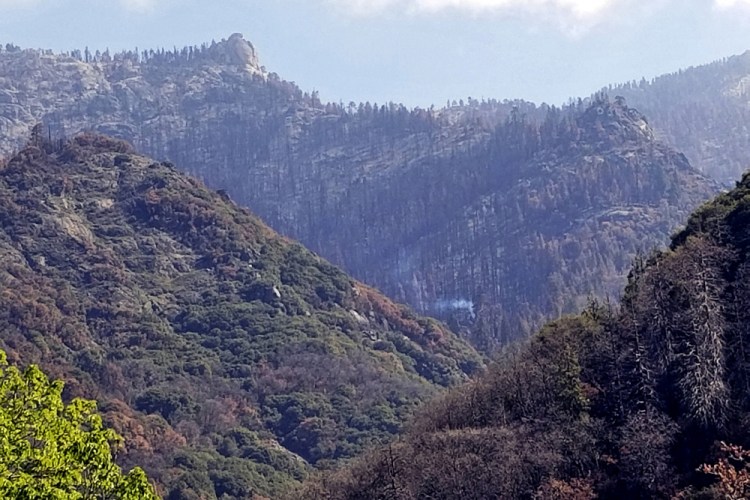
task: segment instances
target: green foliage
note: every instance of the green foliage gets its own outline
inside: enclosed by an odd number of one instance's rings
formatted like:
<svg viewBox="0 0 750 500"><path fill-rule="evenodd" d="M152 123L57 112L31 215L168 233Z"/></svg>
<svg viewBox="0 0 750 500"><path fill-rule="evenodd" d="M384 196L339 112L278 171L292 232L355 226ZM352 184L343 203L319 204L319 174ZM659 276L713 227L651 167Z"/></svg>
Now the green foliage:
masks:
<svg viewBox="0 0 750 500"><path fill-rule="evenodd" d="M226 498L242 498L249 487L257 495L275 496L296 485L315 467L325 467L393 437L419 404L444 387L460 382L483 366L481 357L438 323L415 316L298 245L281 238L251 214L167 165L134 155L123 143L98 136L82 136L63 144L34 143L0 169L0 253L8 258L0 260L0 328L3 344L12 359L38 363L57 377L64 378L71 396L96 395L106 418L130 443L121 457L123 465L141 464L167 496L213 499L219 490ZM238 429L258 437L252 443L237 439ZM380 339L394 346L387 353L373 347Z"/></svg>
<svg viewBox="0 0 750 500"><path fill-rule="evenodd" d="M101 499L144 500L158 498L141 468L135 468L125 475L113 461L112 450L122 445L122 439L113 431L104 426L93 401L76 399L65 405L62 399L62 382L50 382L38 367L32 365L22 373L16 368L8 365L4 352L0 351L0 494L3 498L54 499Z"/></svg>
<svg viewBox="0 0 750 500"><path fill-rule="evenodd" d="M174 389L166 388L157 389L153 388L146 391L135 399L135 408L146 413L159 413L168 421L177 418L178 416L187 417L193 412L196 405L190 401L189 397L175 392ZM188 370L189 374L193 370Z"/></svg>

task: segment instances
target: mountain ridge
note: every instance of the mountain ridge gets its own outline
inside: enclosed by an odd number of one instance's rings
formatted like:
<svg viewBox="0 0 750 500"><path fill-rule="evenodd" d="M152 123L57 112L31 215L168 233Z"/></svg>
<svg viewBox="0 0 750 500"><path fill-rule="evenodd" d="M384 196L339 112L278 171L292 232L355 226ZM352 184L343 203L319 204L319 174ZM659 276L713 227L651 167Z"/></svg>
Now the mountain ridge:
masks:
<svg viewBox="0 0 750 500"><path fill-rule="evenodd" d="M750 172L729 191L702 205L690 215L684 228L673 236L671 245L635 260L620 303L592 301L582 314L563 317L549 323L527 341L508 350L478 378L426 405L399 439L332 472L317 475L294 494L294 499L415 498L515 498L590 499L671 498L704 499L748 498L750 461L748 432L750 401L747 343L750 263Z"/></svg>
<svg viewBox="0 0 750 500"><path fill-rule="evenodd" d="M400 302L445 319L489 349L535 330L546 318L579 309L592 289L599 295L616 292L624 281L628 262L638 250L663 243L674 227L692 208L716 192L717 186L688 172L681 159L656 140L643 115L625 103L600 96L559 108L514 101L475 101L439 110L411 109L392 103L383 105L322 103L316 93L308 94L274 74L252 75L226 62L208 47L99 57L92 67L100 67L101 90L72 101L43 82L63 79L75 83L77 76L49 55L0 52L0 76L27 66L32 78L25 89L6 79L0 86L14 89L15 102L1 114L18 129L24 121L45 120L53 137L89 127L132 141L140 151L171 161L254 210L272 227L304 244ZM524 212L535 213L541 207L559 211L551 219L582 233L581 239L603 231L602 240L581 253L563 240L547 244L545 231L532 226ZM659 187L672 189L661 194L669 207L637 196ZM61 103L46 112L34 92ZM585 222L596 206L601 217L617 212L619 217ZM579 170L590 177L583 183L565 173ZM0 126L6 149L13 132ZM646 241L638 243L633 227L642 228ZM612 187L622 199L595 191ZM554 187L543 179L555 177L566 186ZM565 266L574 270L569 274L554 273ZM15 106L26 111L13 119ZM593 150L588 159L577 149ZM606 158L595 153L597 148L608 153ZM598 203L599 198L610 199L609 205ZM548 227L551 220L537 220Z"/></svg>
<svg viewBox="0 0 750 500"><path fill-rule="evenodd" d="M729 187L750 167L749 145L750 135L748 128L750 121L750 49L741 54L660 76L648 81L644 79L610 87L608 91L622 96L649 116L660 138L686 154L694 166Z"/></svg>
<svg viewBox="0 0 750 500"><path fill-rule="evenodd" d="M13 362L35 362L66 382L66 396L96 397L107 419L129 444L124 463L141 465L170 498L275 496L306 476L312 466L326 467L394 434L420 401L482 369L482 358L437 321L418 316L351 278L298 244L278 236L251 213L166 164L136 154L128 144L98 135L83 135L69 141L48 142L38 128L29 145L0 167L0 262L2 346Z"/></svg>

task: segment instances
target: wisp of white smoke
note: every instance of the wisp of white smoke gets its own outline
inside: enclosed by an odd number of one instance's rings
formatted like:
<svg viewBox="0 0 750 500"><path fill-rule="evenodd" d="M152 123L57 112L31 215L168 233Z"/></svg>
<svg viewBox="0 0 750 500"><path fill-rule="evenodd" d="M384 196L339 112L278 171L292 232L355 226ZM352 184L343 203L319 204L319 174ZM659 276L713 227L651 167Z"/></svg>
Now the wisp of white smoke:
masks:
<svg viewBox="0 0 750 500"><path fill-rule="evenodd" d="M453 310L464 310L468 312L473 316L474 312L474 304L472 301L464 299L442 299L437 301L434 305L435 310L441 312L445 312Z"/></svg>

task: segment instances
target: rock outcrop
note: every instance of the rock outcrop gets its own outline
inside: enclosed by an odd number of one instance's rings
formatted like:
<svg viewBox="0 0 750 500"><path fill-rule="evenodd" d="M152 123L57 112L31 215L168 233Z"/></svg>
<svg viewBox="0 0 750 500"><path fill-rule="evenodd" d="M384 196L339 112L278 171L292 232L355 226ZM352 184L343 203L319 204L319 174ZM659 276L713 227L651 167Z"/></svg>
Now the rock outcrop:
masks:
<svg viewBox="0 0 750 500"><path fill-rule="evenodd" d="M632 105L637 107L648 116L660 139L685 153L693 165L709 176L730 187L750 166L750 50L743 54L731 57L709 64L684 70L648 81L644 79L609 88L611 95L621 95Z"/></svg>

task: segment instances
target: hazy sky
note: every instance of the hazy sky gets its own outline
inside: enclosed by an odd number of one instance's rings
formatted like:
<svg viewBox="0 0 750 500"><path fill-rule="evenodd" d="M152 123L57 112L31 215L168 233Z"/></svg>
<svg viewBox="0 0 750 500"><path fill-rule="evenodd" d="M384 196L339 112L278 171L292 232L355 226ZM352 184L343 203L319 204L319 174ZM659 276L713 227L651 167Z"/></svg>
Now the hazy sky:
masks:
<svg viewBox="0 0 750 500"><path fill-rule="evenodd" d="M306 90L318 89L324 99L340 101L394 101L423 106L444 104L447 99L466 97L522 98L559 104L571 96L587 95L607 84L656 75L750 50L750 0L209 0L0 0L0 41L30 47L66 50L88 46L93 49L152 48L192 45L228 37L232 32L241 32L256 45L263 65Z"/></svg>

